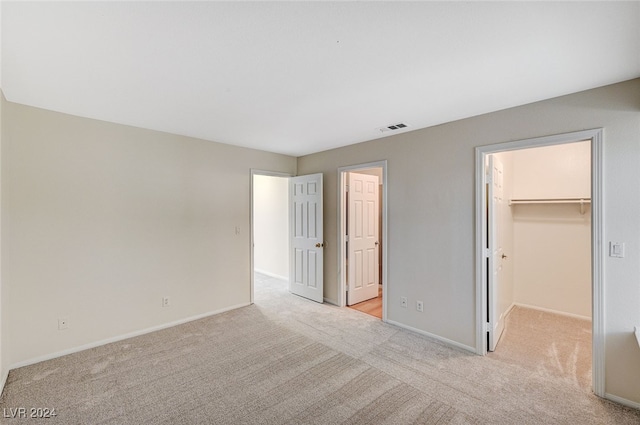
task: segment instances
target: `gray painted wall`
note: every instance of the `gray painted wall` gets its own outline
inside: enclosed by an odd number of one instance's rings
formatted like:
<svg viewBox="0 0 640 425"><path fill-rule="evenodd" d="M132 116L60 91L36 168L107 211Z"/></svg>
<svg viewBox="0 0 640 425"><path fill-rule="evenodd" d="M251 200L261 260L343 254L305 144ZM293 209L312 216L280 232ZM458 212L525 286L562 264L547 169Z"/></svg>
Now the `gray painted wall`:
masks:
<svg viewBox="0 0 640 425"><path fill-rule="evenodd" d="M337 240L337 167L388 159L388 239L386 245L389 254L388 319L422 330L470 347L475 347L476 314L474 242L474 148L478 146L604 127L604 161L605 245L609 240L626 241L627 255L625 259L605 258L606 392L640 404L640 350L632 332L640 323L640 190L640 78L630 81L424 129L298 158L298 174L324 172L325 238L329 243L325 253L325 298L338 300L336 252ZM409 297L409 306L417 299L424 300L424 312L400 308L400 296Z"/></svg>
<svg viewBox="0 0 640 425"><path fill-rule="evenodd" d="M640 323L640 191L640 79L321 153L294 158L66 115L5 102L2 106L2 300L2 372L10 366L192 317L249 303L250 262L249 251L250 168L301 174L324 172L325 238L329 243L325 253L325 297L337 301L337 168L343 166L388 159L389 229L385 247L389 254L389 319L470 347L475 346L474 203L474 147L478 146L587 129L604 127L605 240L626 241L626 259L605 259L606 326L606 393L640 404L640 349L631 331ZM399 307L399 297L424 300L424 313ZM70 329L57 331L57 318L69 317ZM171 296L171 307L161 308L161 297Z"/></svg>
<svg viewBox="0 0 640 425"><path fill-rule="evenodd" d="M6 102L2 122L6 126L2 144L2 273L5 295L2 300L2 309L11 324L3 337L7 365L14 365L192 317L248 304L250 300L250 168L296 173L296 158L72 116ZM57 319L61 317L69 318L69 329L59 332ZM170 296L170 306L162 308L162 299Z"/></svg>

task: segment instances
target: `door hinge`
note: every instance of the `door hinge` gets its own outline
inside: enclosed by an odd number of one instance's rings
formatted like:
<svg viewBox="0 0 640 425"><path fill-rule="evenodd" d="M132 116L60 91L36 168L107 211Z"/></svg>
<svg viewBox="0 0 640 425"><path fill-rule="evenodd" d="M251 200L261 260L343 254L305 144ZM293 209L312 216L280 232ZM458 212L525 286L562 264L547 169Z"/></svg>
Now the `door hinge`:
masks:
<svg viewBox="0 0 640 425"><path fill-rule="evenodd" d="M489 258L491 255L491 249L487 248L484 248L483 251L484 258Z"/></svg>
<svg viewBox="0 0 640 425"><path fill-rule="evenodd" d="M345 287L345 289L348 293L349 289L349 287L348 283Z"/></svg>
<svg viewBox="0 0 640 425"><path fill-rule="evenodd" d="M487 173L489 174L486 174L486 182L487 184L491 184L492 182L492 177L491 173Z"/></svg>
<svg viewBox="0 0 640 425"><path fill-rule="evenodd" d="M491 330L491 324L490 322L486 322L484 325L484 332L490 332Z"/></svg>
<svg viewBox="0 0 640 425"><path fill-rule="evenodd" d="M345 185L345 192L349 192L349 185Z"/></svg>
<svg viewBox="0 0 640 425"><path fill-rule="evenodd" d="M349 240L349 236L347 235L345 235L345 241L348 242Z"/></svg>

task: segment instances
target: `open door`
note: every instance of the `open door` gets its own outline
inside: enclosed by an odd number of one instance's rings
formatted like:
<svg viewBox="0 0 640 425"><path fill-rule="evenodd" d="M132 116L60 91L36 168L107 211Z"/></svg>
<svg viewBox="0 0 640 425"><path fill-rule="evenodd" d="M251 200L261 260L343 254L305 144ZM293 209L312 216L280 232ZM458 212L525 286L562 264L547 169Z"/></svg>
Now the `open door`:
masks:
<svg viewBox="0 0 640 425"><path fill-rule="evenodd" d="M323 250L324 246L323 237L323 184L322 174L315 174L289 178L290 242L290 271L289 280L291 293L322 303L323 299Z"/></svg>
<svg viewBox="0 0 640 425"><path fill-rule="evenodd" d="M500 230L504 205L504 187L503 164L493 155L489 155L487 186L488 230L488 292L488 351L494 351L504 329L504 318L500 311L499 297L500 291L500 286L503 281L502 276L502 262L506 257L503 250L502 232Z"/></svg>
<svg viewBox="0 0 640 425"><path fill-rule="evenodd" d="M348 172L348 181L347 260L347 280L348 288L347 305L353 305L377 297L379 292L379 185L378 176Z"/></svg>

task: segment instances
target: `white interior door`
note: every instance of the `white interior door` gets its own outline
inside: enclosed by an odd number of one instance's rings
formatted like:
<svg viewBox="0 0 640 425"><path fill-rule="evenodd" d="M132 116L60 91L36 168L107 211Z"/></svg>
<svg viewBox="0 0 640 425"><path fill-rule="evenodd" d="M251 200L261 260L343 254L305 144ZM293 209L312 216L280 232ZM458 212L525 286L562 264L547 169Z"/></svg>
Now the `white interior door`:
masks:
<svg viewBox="0 0 640 425"><path fill-rule="evenodd" d="M379 274L379 182L377 176L361 174L350 172L348 176L347 261L347 282L348 286L347 305L352 305L378 296Z"/></svg>
<svg viewBox="0 0 640 425"><path fill-rule="evenodd" d="M315 174L289 178L290 241L290 271L289 280L291 293L322 303L323 299L323 204L322 200L323 186L322 174Z"/></svg>
<svg viewBox="0 0 640 425"><path fill-rule="evenodd" d="M504 329L504 317L500 310L499 298L500 294L500 286L503 281L502 276L502 263L506 257L504 254L501 228L504 203L504 165L493 155L489 156L487 187L488 185L488 239L489 263L488 268L489 272L488 287L488 309L489 315L488 322L489 344L488 351L494 351Z"/></svg>

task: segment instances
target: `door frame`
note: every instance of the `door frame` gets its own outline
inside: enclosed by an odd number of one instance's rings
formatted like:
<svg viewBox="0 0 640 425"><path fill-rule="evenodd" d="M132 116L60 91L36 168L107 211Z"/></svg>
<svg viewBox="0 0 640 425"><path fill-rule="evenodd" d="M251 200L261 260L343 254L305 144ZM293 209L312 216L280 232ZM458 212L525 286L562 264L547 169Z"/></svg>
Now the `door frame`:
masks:
<svg viewBox="0 0 640 425"><path fill-rule="evenodd" d="M250 304L254 304L254 251L254 176L257 175L269 176L287 178L293 177L293 174L281 172L269 171L257 169L250 169L250 271Z"/></svg>
<svg viewBox="0 0 640 425"><path fill-rule="evenodd" d="M388 182L388 173L387 160L381 160L372 162L339 167L337 171L338 175L338 203L339 207L337 212L338 234L337 258L338 282L339 293L338 298L338 304L341 308L346 306L346 280L347 272L345 265L344 257L346 250L346 218L344 212L346 208L346 174L347 172L373 168L382 168L382 236L382 242L381 246L382 250L382 321L387 323L388 259L389 244L388 241L388 210L387 206Z"/></svg>
<svg viewBox="0 0 640 425"><path fill-rule="evenodd" d="M488 308L487 295L487 268L484 250L487 233L486 200L486 180L485 163L487 155L501 152L586 141L591 141L591 209L592 213L591 236L591 253L592 263L591 267L592 285L592 389L597 396L604 397L605 348L604 343L604 284L603 273L604 255L603 176L603 128L588 130L476 147L475 152L476 182L475 186L476 252L476 354L487 355L487 342L485 326Z"/></svg>

